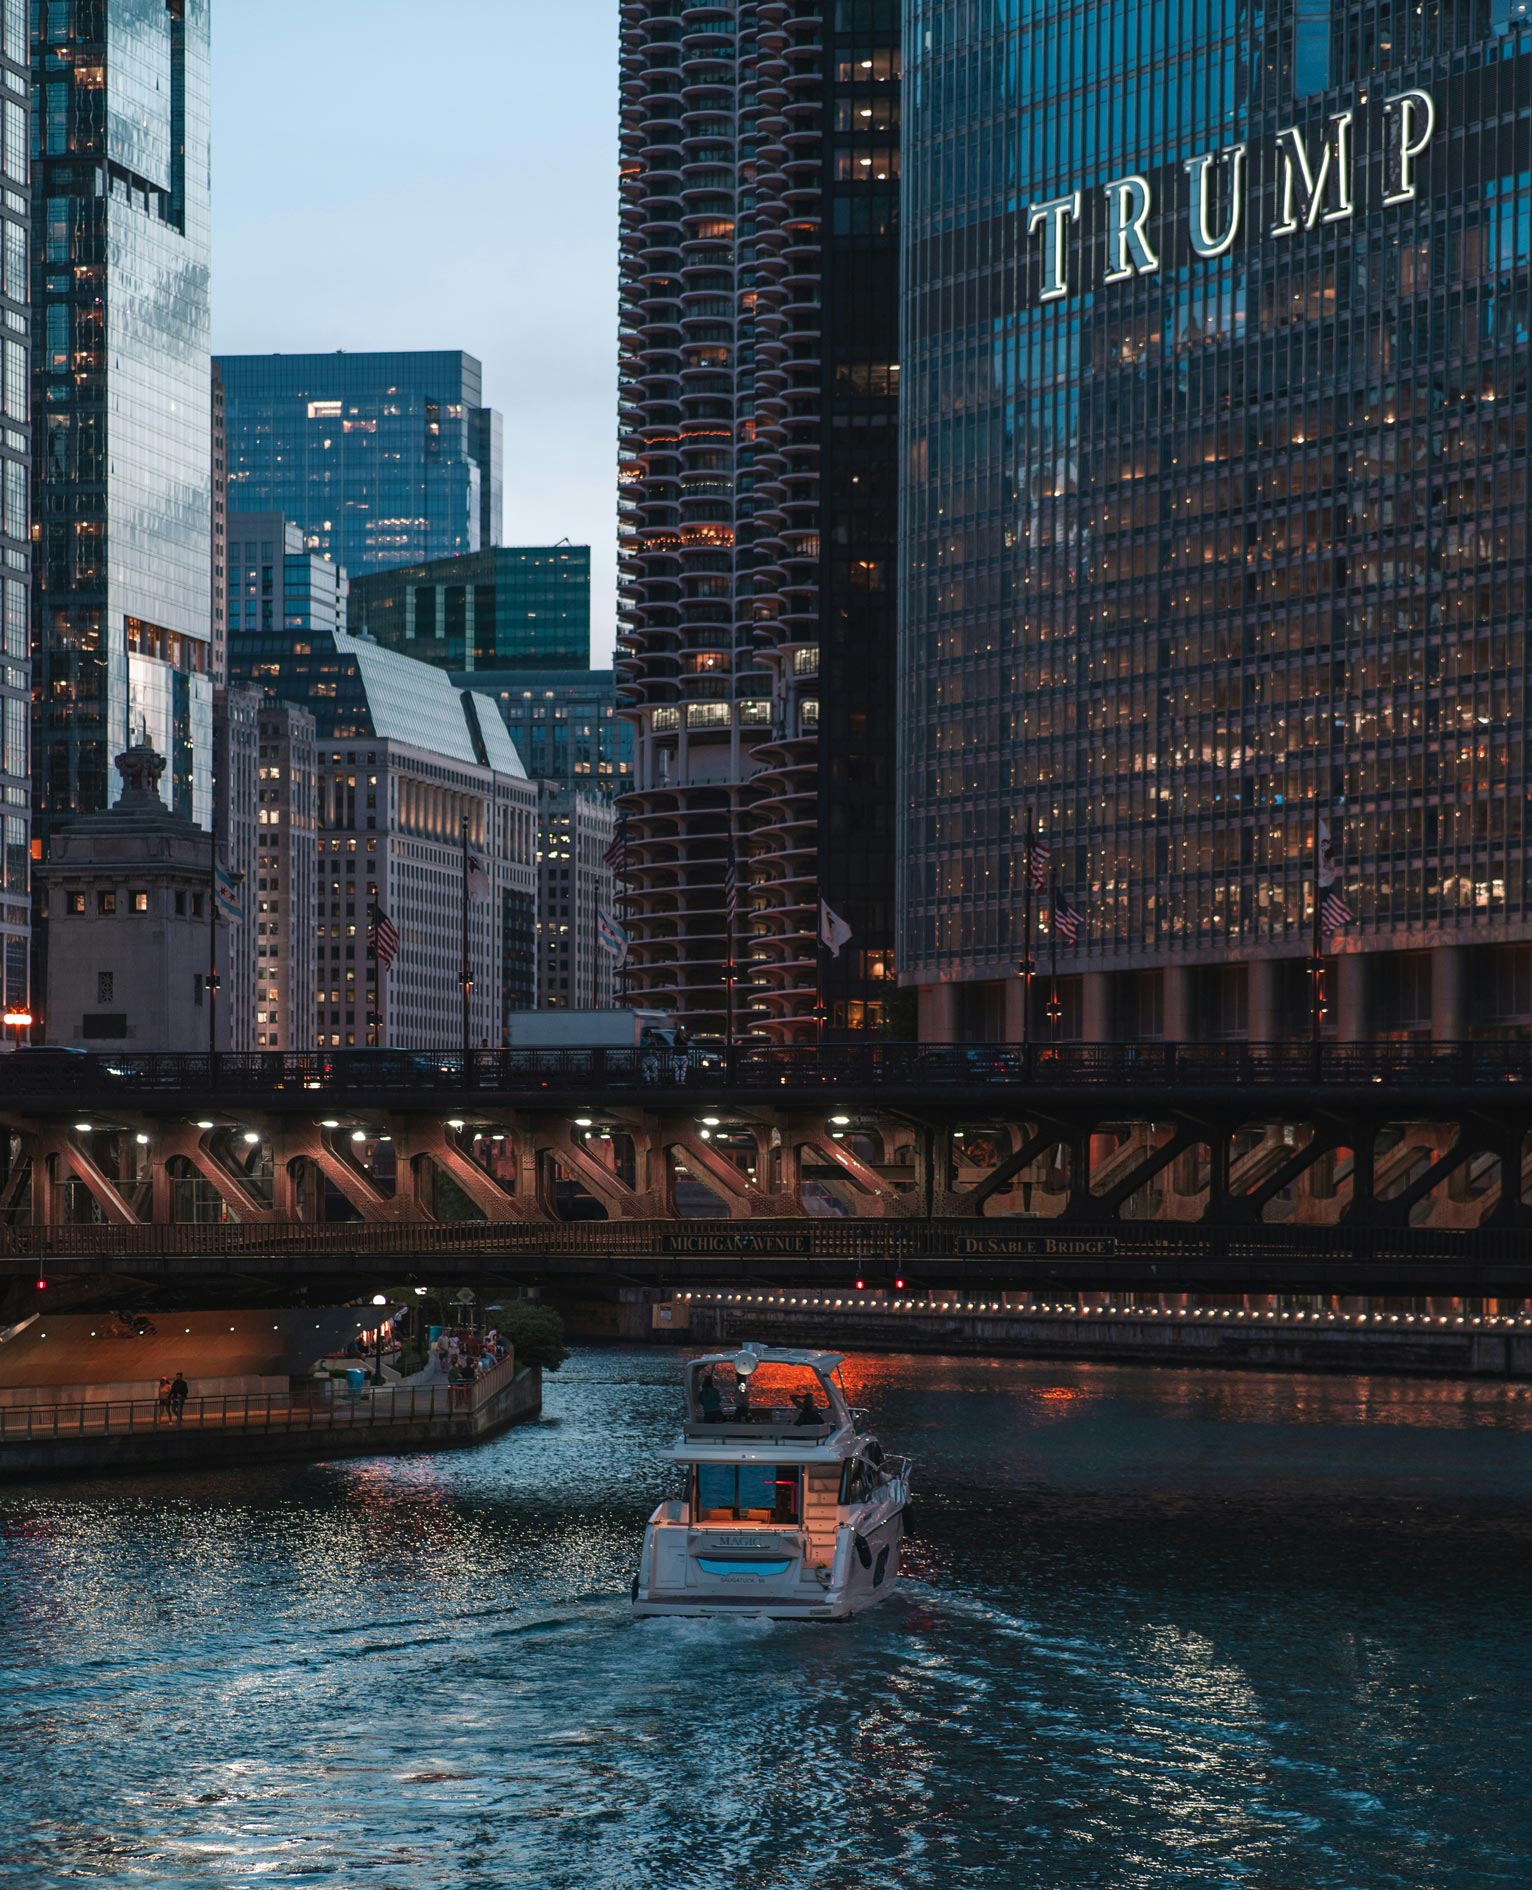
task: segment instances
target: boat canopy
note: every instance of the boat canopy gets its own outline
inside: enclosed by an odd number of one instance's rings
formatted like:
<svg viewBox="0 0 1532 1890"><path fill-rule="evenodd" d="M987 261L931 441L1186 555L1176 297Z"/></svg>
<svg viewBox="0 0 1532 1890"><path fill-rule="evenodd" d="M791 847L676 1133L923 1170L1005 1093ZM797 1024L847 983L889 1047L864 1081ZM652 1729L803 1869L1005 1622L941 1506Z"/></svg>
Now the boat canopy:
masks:
<svg viewBox="0 0 1532 1890"><path fill-rule="evenodd" d="M852 1415L835 1375L844 1358L840 1353L746 1344L735 1351L705 1355L690 1362L686 1371L686 1430L689 1437L719 1441L729 1436L759 1440L763 1433L792 1433L803 1443L819 1440L852 1423Z"/></svg>

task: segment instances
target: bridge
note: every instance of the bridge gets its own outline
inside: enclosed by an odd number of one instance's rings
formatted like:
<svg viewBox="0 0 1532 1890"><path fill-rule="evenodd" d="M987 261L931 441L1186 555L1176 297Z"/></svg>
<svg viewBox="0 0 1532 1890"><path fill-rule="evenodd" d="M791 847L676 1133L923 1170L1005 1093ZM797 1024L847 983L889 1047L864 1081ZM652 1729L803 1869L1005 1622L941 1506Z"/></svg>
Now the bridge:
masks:
<svg viewBox="0 0 1532 1890"><path fill-rule="evenodd" d="M108 1296L129 1291L352 1295L378 1281L608 1279L662 1283L926 1283L1515 1295L1532 1292L1532 1043L1459 1044L829 1045L816 1048L437 1052L367 1051L201 1056L24 1052L0 1062L0 1273L15 1307L39 1289Z"/></svg>

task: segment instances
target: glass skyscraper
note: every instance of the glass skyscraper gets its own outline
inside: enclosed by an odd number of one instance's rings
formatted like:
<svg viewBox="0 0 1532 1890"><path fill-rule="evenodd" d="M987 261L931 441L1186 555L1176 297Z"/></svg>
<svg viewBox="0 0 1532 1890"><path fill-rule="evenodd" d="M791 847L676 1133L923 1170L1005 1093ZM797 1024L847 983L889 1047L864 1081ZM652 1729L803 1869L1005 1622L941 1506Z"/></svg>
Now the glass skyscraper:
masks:
<svg viewBox="0 0 1532 1890"><path fill-rule="evenodd" d="M501 542L501 416L482 406L480 361L460 351L224 356L217 361L225 388L230 510L283 513L301 526L308 548L344 566L353 580L380 569L486 549Z"/></svg>
<svg viewBox="0 0 1532 1890"><path fill-rule="evenodd" d="M33 8L34 288L33 404L38 435L34 463L35 813L44 847L54 819L106 808L120 786L112 762L131 742L149 741L169 762L160 789L173 809L208 827L212 821L211 534L208 0L80 0Z"/></svg>
<svg viewBox="0 0 1532 1890"><path fill-rule="evenodd" d="M1523 1032L1532 1026L1532 886L1528 882L1528 437L1532 414L1532 28L1512 0L1419 7L1414 0L1145 0L1128 8L1059 0L988 14L950 0L914 0L907 76L901 661L901 973L917 985L929 1037L1019 1035L1019 963L1046 950L1043 919L1024 937L1029 825L1086 921L1081 946L1063 951L1062 1031L1071 1037L1270 1038L1310 1029L1316 834L1328 822L1342 913L1325 943L1328 1030L1345 1038Z"/></svg>
<svg viewBox="0 0 1532 1890"><path fill-rule="evenodd" d="M29 210L28 11L24 0L4 0L0 7L0 310L5 332L0 354L0 557L4 565L0 603L0 1001L12 1009L29 1005L30 859L30 684L27 580L29 565L28 461L30 448L29 275Z"/></svg>
<svg viewBox="0 0 1532 1890"><path fill-rule="evenodd" d="M443 558L352 580L350 602L350 627L390 648L446 668L467 671L509 669L527 665L583 668L590 658L590 547L565 543L551 546L501 547L455 558Z"/></svg>

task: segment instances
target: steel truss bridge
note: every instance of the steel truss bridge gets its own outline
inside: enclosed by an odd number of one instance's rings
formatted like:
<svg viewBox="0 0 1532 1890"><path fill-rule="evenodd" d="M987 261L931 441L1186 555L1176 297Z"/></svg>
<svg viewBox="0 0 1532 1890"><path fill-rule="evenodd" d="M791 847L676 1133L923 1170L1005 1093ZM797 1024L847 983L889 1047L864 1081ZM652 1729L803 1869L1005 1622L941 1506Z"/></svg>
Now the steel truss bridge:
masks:
<svg viewBox="0 0 1532 1890"><path fill-rule="evenodd" d="M32 1052L0 1060L0 1273L16 1306L43 1280L69 1294L352 1295L379 1280L621 1280L675 1285L917 1281L985 1285L1521 1296L1532 1291L1532 1043L1444 1045L835 1046L723 1051L411 1052L156 1056Z"/></svg>

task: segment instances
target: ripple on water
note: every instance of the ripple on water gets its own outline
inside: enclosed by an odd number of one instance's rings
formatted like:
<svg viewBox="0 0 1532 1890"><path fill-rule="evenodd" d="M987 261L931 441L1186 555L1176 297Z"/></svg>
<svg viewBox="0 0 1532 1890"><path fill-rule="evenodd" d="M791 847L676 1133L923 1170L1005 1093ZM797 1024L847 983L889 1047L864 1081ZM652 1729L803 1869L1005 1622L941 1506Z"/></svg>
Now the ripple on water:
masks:
<svg viewBox="0 0 1532 1890"><path fill-rule="evenodd" d="M657 1352L580 1352L549 1386L546 1420L476 1453L32 1491L0 1502L0 1774L6 1782L0 1885L111 1884L213 1890L235 1885L606 1886L651 1890L735 1880L786 1890L1162 1890L1523 1890L1532 1879L1532 1833L1517 1768L1531 1679L1532 1410L1524 1388L1182 1374L977 1360L852 1360L857 1397L918 1461L918 1529L899 1596L848 1626L632 1619L625 1597L643 1519L669 1474L656 1457L674 1422L674 1361Z"/></svg>

